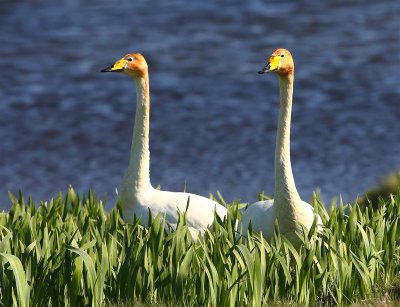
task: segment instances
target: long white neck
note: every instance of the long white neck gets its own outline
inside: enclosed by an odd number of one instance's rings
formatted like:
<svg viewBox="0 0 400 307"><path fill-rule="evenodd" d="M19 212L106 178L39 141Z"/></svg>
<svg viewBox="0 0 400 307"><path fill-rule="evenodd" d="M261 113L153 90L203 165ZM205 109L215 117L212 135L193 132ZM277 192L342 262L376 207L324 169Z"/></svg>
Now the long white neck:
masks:
<svg viewBox="0 0 400 307"><path fill-rule="evenodd" d="M151 187L150 178L150 164L149 141L149 127L150 109L149 86L149 78L147 73L143 77L135 79L136 91L136 109L134 126L133 131L133 136L128 169L128 178L130 178L132 186L136 191L146 189Z"/></svg>
<svg viewBox="0 0 400 307"><path fill-rule="evenodd" d="M294 75L292 73L285 77L279 76L280 98L280 107L277 132L275 158L275 198L274 203L275 203L278 216L295 216L295 208L301 201L300 197L296 188L291 166L290 153L290 137L291 115L292 106L293 86Z"/></svg>

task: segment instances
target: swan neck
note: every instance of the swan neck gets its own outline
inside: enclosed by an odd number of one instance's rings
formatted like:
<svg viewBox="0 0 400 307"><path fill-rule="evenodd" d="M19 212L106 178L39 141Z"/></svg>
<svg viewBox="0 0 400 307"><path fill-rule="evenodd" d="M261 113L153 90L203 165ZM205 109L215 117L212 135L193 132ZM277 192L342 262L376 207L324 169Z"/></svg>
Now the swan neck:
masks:
<svg viewBox="0 0 400 307"><path fill-rule="evenodd" d="M150 108L149 85L149 78L147 73L142 78L135 78L136 96L136 108L133 132L133 136L128 169L128 178L131 178L133 187L136 191L145 189L151 187L150 178L150 164L149 141L149 128Z"/></svg>
<svg viewBox="0 0 400 307"><path fill-rule="evenodd" d="M291 116L292 106L293 86L294 74L290 74L287 76L279 76L280 100L280 107L276 142L275 161L275 202L277 206L278 213L287 214L294 210L297 205L301 200L296 188L291 165L290 152L290 138Z"/></svg>

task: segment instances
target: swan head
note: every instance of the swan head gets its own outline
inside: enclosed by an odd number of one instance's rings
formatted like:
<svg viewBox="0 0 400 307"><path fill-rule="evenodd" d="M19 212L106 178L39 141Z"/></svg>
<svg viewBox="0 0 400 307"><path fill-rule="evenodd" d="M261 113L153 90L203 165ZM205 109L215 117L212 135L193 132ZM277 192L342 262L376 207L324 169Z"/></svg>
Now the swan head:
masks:
<svg viewBox="0 0 400 307"><path fill-rule="evenodd" d="M123 58L118 60L112 65L100 71L103 72L118 72L123 73L135 79L144 77L147 73L148 68L147 63L145 59L142 54L138 53L126 54Z"/></svg>
<svg viewBox="0 0 400 307"><path fill-rule="evenodd" d="M275 72L279 75L283 77L294 73L294 62L291 53L286 49L280 48L273 51L268 60L268 64L261 70L257 73L262 74L266 72Z"/></svg>

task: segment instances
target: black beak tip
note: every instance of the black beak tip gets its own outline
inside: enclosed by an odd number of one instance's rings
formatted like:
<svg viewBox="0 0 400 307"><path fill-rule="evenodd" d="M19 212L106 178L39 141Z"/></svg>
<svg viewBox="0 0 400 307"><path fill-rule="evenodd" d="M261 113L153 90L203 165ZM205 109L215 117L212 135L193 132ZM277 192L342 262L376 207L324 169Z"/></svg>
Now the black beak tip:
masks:
<svg viewBox="0 0 400 307"><path fill-rule="evenodd" d="M258 74L263 74L270 71L270 64L268 63L262 70L258 71Z"/></svg>
<svg viewBox="0 0 400 307"><path fill-rule="evenodd" d="M110 67L107 67L101 70L101 72L112 72L112 66L108 66Z"/></svg>

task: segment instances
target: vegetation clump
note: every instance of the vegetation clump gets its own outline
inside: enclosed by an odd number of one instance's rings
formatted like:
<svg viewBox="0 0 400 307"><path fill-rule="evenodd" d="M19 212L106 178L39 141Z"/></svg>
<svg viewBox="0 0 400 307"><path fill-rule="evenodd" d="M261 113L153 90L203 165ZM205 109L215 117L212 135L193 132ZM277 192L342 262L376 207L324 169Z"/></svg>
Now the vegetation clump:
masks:
<svg viewBox="0 0 400 307"><path fill-rule="evenodd" d="M125 223L120 213L119 205L107 213L102 202L97 200L93 193L81 198L70 188L65 197L61 195L49 202L42 202L38 207L30 200L25 201L21 193L17 198L11 196L12 205L10 211L0 213L0 305L5 306L112 306L112 302L128 302L144 302L161 306L262 306L277 302L293 302L300 305L333 305L353 303L383 293L398 280L400 272L400 195L393 195L375 211L370 204L362 211L358 205L331 207L328 213L317 199L314 204L325 225L322 233L317 232L314 225L309 234L299 233L303 246L296 250L285 237L279 234L278 224L271 242L265 241L261 235L251 230L235 230L238 214L237 203L230 204L228 217L223 221L216 215L214 224L206 233L204 237L194 241L185 223L185 215L181 214L176 230L172 230L159 215L151 218L147 229L136 219L131 223Z"/></svg>
<svg viewBox="0 0 400 307"><path fill-rule="evenodd" d="M379 208L380 203L390 201L391 195L396 194L400 189L400 170L392 172L382 179L377 187L367 190L364 196L360 198L356 201L362 208L367 206L370 202L374 208Z"/></svg>

